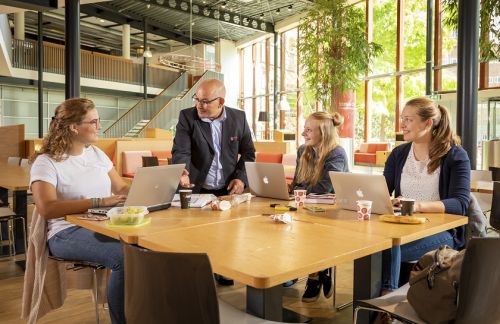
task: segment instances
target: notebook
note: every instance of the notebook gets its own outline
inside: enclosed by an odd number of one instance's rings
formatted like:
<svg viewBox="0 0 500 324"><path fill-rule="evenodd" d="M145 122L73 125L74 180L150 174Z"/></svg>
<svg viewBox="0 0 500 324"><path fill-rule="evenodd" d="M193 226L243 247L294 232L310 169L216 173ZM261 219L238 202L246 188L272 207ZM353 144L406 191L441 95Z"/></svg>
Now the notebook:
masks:
<svg viewBox="0 0 500 324"><path fill-rule="evenodd" d="M285 200L294 200L294 196L289 194L283 165L276 163L250 162L245 162L245 166L250 189L253 194L257 196Z"/></svg>
<svg viewBox="0 0 500 324"><path fill-rule="evenodd" d="M394 214L394 210L384 175L373 175L350 173L329 171L329 175L335 192L336 202L340 208L350 210L357 210L357 205L356 201L361 200L372 200L372 213L379 214Z"/></svg>
<svg viewBox="0 0 500 324"><path fill-rule="evenodd" d="M134 177L126 200L123 206L145 206L151 211L169 208L175 193L178 187L181 175L185 165L183 164L168 165L151 167L144 167L138 168ZM113 207L101 207L99 208L92 208L88 210L89 213L100 214L105 214Z"/></svg>

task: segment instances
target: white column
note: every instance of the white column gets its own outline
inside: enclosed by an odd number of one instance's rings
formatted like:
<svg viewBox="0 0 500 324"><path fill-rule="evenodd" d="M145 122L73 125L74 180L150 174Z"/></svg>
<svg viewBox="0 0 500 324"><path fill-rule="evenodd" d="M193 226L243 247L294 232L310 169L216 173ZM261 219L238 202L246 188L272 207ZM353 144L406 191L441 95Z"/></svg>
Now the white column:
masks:
<svg viewBox="0 0 500 324"><path fill-rule="evenodd" d="M130 26L129 24L125 24L123 25L122 26L122 56L127 59L130 59Z"/></svg>
<svg viewBox="0 0 500 324"><path fill-rule="evenodd" d="M220 64L221 68L221 73L224 74L224 83L226 87L226 104L231 107L237 107L237 100L239 92L240 77L239 73L240 69L239 64L238 54L235 42L221 38L220 41L215 44L216 58L216 63Z"/></svg>
<svg viewBox="0 0 500 324"><path fill-rule="evenodd" d="M18 40L25 40L25 18L24 11L20 12L18 12L14 13L14 38Z"/></svg>

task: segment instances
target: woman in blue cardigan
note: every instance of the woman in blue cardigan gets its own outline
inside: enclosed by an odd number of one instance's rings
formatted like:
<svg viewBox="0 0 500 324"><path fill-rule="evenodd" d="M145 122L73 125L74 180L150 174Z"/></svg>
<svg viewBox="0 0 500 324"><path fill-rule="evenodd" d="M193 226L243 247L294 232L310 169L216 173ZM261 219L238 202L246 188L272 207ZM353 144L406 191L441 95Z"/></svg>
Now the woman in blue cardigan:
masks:
<svg viewBox="0 0 500 324"><path fill-rule="evenodd" d="M390 194L394 191L395 203L399 203L399 197L415 199L414 212L431 213L445 213L465 215L469 205L470 189L470 163L467 153L460 145L460 140L453 132L450 127L450 119L448 110L425 97L410 100L406 104L401 116L401 126L406 143L395 148L390 155L385 165L384 173ZM416 260L427 252L435 249L444 244L454 248L461 248L464 244L464 226L442 232L401 246L397 246L383 252L382 291L384 293L398 288L400 269L401 262Z"/></svg>
<svg viewBox="0 0 500 324"><path fill-rule="evenodd" d="M338 136L337 129L343 122L343 117L337 113L332 114L325 112L315 112L308 117L305 123L302 135L305 141L304 145L300 146L297 152L297 157L296 170L292 186L293 189L306 189L308 193L315 193L320 194L333 192L333 188L329 175L329 171L349 172L347 155L342 146L338 145ZM328 298L332 296L333 292L331 270L330 268L309 275L307 282L305 291L302 297L302 302L313 302L318 299L322 288L324 296Z"/></svg>

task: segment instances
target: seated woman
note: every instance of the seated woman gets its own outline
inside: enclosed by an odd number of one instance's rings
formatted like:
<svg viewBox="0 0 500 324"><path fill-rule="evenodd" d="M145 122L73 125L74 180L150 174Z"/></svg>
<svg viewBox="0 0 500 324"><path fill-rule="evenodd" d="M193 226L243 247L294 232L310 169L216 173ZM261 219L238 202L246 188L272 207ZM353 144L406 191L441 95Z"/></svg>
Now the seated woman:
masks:
<svg viewBox="0 0 500 324"><path fill-rule="evenodd" d="M447 213L465 215L469 206L470 192L470 163L467 153L460 145L460 140L453 132L450 127L450 119L448 110L427 98L416 98L407 102L401 116L401 126L406 143L395 148L389 156L384 169L384 173L389 191L395 193L395 203L399 203L399 197L415 199L414 212L431 213ZM464 244L464 226L436 234L401 246L397 246L383 252L382 294L398 288L400 269L401 262L416 260L427 252L435 249L444 244L454 248L461 248Z"/></svg>
<svg viewBox="0 0 500 324"><path fill-rule="evenodd" d="M41 149L33 159L30 182L34 200L39 215L48 222L47 240L50 254L61 258L94 262L112 269L108 284L108 303L112 323L125 323L124 308L124 279L122 246L120 242L72 224L64 220L65 215L86 212L89 208L103 206L114 206L125 201L129 188L114 169L111 161L100 149L92 145L97 142L100 126L99 115L92 100L81 98L75 98L64 101L57 107Z"/></svg>
<svg viewBox="0 0 500 324"><path fill-rule="evenodd" d="M295 175L292 184L292 189L306 189L308 193L329 193L334 192L329 175L329 171L349 172L348 161L345 150L338 143L338 138L337 127L343 123L343 118L339 113L332 114L325 112L315 112L307 118L302 135L306 142L298 148L297 155L297 164ZM307 281L306 289L302 297L302 302L315 302L319 297L322 285L325 298L332 297L333 291L331 273L331 269L327 269L310 275Z"/></svg>

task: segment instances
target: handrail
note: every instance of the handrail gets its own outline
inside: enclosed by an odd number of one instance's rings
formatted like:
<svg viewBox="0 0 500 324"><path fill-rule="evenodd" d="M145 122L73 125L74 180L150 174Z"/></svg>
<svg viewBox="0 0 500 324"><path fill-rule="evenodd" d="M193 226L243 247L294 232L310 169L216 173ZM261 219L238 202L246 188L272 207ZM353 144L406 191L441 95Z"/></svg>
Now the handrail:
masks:
<svg viewBox="0 0 500 324"><path fill-rule="evenodd" d="M141 100L133 107L107 129L104 132L104 137L122 137L124 136L133 129L136 129L135 136L139 135L145 125L164 107L174 98L184 91L188 86L188 73L184 73L168 87L153 99Z"/></svg>
<svg viewBox="0 0 500 324"><path fill-rule="evenodd" d="M112 128L117 123L128 114L138 108L135 108L139 106L140 106L145 99L141 99L133 106L129 109L121 116L116 120L105 130L104 129L103 133L109 132L107 131ZM158 96L162 96L165 95L166 91L168 91L169 87L183 77L184 73L182 74L180 74L176 80L172 82L172 84L167 87L158 94Z"/></svg>
<svg viewBox="0 0 500 324"><path fill-rule="evenodd" d="M174 127L177 123L180 110L193 106L192 97L194 94L200 83L208 79L217 79L223 82L224 78L224 75L220 73L212 71L206 71L189 90L180 98L174 98L154 116L151 119L144 127L139 135L143 137L145 129L150 128L160 128L168 130Z"/></svg>
<svg viewBox="0 0 500 324"><path fill-rule="evenodd" d="M132 84L142 85L143 65L122 57L115 56L83 50L81 50L81 77ZM38 50L37 41L29 40L12 40L12 67L31 70L38 70L37 54ZM44 41L43 44L44 58L43 67L45 72L64 74L64 46ZM163 88L172 83L179 76L179 72L173 71L151 66L148 66L148 85L152 87Z"/></svg>

